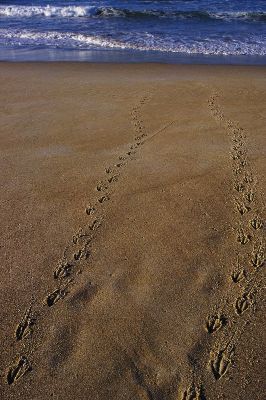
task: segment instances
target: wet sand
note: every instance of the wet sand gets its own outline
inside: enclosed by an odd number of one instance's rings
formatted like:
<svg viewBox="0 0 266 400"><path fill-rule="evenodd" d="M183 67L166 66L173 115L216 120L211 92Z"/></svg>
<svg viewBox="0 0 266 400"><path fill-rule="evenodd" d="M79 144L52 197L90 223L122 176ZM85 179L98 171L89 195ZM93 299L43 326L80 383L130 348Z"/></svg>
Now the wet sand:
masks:
<svg viewBox="0 0 266 400"><path fill-rule="evenodd" d="M3 399L79 399L84 400L127 399L170 400L263 399L265 391L265 318L263 312L265 277L265 186L266 182L265 143L266 68L260 67L81 64L69 63L15 64L1 63L0 68L1 102L1 179L1 270L1 378L0 391Z"/></svg>

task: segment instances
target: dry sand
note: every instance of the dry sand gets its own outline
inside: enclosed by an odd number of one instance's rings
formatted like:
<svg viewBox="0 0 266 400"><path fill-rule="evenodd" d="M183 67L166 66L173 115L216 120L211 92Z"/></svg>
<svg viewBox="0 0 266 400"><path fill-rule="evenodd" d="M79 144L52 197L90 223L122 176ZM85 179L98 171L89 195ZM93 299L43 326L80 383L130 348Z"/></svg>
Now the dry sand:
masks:
<svg viewBox="0 0 266 400"><path fill-rule="evenodd" d="M140 65L44 64L0 64L1 103L1 364L1 399L39 400L48 399L114 400L127 399L168 400L265 399L265 319L263 315L263 288L265 284L265 213L263 189L266 185L265 142L266 68L260 67Z"/></svg>

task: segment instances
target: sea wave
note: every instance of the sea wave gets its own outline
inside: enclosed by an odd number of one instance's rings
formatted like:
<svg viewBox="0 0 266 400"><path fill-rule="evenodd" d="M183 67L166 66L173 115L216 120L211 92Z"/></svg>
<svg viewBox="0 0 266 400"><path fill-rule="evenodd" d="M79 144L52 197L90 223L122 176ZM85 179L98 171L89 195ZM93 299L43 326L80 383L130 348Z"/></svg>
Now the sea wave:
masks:
<svg viewBox="0 0 266 400"><path fill-rule="evenodd" d="M265 38L261 38L261 40L256 42L243 42L232 40L228 42L221 39L215 39L192 41L187 42L174 40L170 38L163 38L150 34L137 34L127 35L121 40L110 39L105 37L65 32L65 33L53 31L42 32L25 30L7 29L9 30L0 29L0 45L19 47L17 46L52 47L64 49L116 49L146 51L154 51L174 53L214 55L247 55L266 56L266 45Z"/></svg>
<svg viewBox="0 0 266 400"><path fill-rule="evenodd" d="M83 17L92 18L112 18L116 17L123 18L152 18L156 17L163 18L186 19L215 20L235 20L260 21L266 21L266 12L249 12L245 11L231 12L210 12L198 10L196 11L173 11L151 10L134 10L111 7L79 6L27 6L11 5L9 6L0 6L0 17L17 17L21 18L38 17L46 17L50 18L54 17L63 18L78 18Z"/></svg>

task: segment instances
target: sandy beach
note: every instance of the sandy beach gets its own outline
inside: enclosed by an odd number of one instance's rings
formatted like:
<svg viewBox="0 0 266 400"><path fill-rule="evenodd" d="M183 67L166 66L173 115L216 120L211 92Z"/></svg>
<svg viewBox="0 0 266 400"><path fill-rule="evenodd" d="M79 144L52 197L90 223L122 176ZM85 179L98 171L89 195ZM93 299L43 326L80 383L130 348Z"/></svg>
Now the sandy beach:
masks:
<svg viewBox="0 0 266 400"><path fill-rule="evenodd" d="M0 399L55 400L218 400L263 400L265 395L265 293L265 202L264 189L266 184L265 141L266 67L200 66L145 64L21 63L0 63L1 107L0 163L1 203L1 314Z"/></svg>

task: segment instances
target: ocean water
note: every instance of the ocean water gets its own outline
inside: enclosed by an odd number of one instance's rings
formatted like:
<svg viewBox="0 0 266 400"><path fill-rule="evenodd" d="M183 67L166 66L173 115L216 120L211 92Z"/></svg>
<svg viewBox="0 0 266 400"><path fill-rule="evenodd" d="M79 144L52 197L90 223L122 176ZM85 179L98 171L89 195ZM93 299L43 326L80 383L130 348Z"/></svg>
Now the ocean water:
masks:
<svg viewBox="0 0 266 400"><path fill-rule="evenodd" d="M266 64L266 0L138 0L127 1L117 0L74 0L70 1L62 0L37 0L33 1L23 0L0 0L0 60L59 60L63 59L97 61L130 61L134 60L185 61L211 62L217 60L227 63L253 63Z"/></svg>

